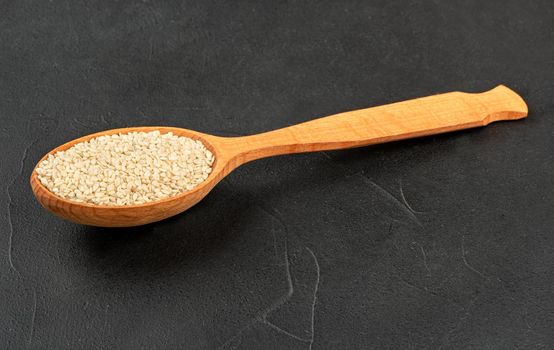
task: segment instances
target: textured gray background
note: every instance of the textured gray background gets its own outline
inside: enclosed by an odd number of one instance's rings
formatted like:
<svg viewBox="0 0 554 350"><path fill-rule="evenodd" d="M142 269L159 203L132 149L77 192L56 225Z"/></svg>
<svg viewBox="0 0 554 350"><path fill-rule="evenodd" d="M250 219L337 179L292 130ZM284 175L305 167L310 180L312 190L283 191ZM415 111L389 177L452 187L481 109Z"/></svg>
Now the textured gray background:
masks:
<svg viewBox="0 0 554 350"><path fill-rule="evenodd" d="M130 349L387 349L552 349L554 321L554 155L554 8L551 1L244 1L240 2L112 1L7 1L0 1L0 130L2 195L0 201L0 349L75 349L79 348ZM45 152L75 137L110 128L138 125L173 125L221 135L243 135L282 127L333 113L453 90L476 92L489 89L502 82L522 94L531 108L527 121L494 124L486 128L355 150L288 156L258 161L238 169L194 209L167 221L139 228L114 230L79 226L53 217L35 203L27 182L31 169Z"/></svg>

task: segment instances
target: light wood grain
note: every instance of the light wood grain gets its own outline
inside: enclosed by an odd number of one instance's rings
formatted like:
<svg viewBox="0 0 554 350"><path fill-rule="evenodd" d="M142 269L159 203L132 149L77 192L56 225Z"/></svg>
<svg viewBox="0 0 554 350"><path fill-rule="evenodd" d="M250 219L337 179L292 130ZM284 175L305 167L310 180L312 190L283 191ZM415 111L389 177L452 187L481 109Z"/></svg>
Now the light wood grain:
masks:
<svg viewBox="0 0 554 350"><path fill-rule="evenodd" d="M489 91L475 94L471 93L453 92L375 107L342 113L285 128L250 136L226 138L201 133L186 129L167 127L140 127L108 130L71 141L48 153L52 153L69 148L75 144L98 136L118 133L159 130L163 133L172 132L177 135L199 139L216 155L213 170L207 180L192 190L164 200L137 205L119 207L94 205L70 201L50 193L38 180L36 170L32 173L30 181L34 194L41 205L55 214L71 221L83 224L108 227L135 226L162 220L187 210L204 198L221 179L239 166L253 160L277 155L357 147L483 126L495 121L520 119L527 116L527 106L521 97L505 86L499 86Z"/></svg>

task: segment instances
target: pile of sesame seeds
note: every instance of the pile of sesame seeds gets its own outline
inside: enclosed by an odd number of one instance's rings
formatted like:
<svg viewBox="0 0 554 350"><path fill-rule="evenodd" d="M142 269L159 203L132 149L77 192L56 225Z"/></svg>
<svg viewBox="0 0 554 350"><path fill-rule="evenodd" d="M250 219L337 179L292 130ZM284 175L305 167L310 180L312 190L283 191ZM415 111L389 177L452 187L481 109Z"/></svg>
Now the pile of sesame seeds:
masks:
<svg viewBox="0 0 554 350"><path fill-rule="evenodd" d="M170 132L162 134L158 131L152 131L100 136L75 145L64 151L60 151L50 155L38 165L36 170L39 180L48 190L61 197L74 201L102 205L118 206L133 205L164 199L192 189L207 179L212 170L214 155L198 140L177 136Z"/></svg>

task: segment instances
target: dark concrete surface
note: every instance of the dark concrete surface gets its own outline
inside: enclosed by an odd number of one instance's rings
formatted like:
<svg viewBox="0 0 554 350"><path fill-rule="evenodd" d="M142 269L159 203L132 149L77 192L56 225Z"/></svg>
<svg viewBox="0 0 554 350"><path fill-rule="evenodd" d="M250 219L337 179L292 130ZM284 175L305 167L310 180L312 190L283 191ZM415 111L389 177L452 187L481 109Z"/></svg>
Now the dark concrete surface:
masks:
<svg viewBox="0 0 554 350"><path fill-rule="evenodd" d="M7 1L0 1L0 177L3 193L0 199L0 349L550 349L554 348L554 7L551 1L162 1ZM221 135L244 135L282 127L329 114L453 90L476 92L488 90L501 82L519 92L531 107L527 121L499 123L480 129L353 150L279 157L250 163L231 174L204 201L186 213L160 223L132 229L104 229L76 225L51 216L35 202L27 181L32 168L45 152L78 136L116 127L166 124Z"/></svg>

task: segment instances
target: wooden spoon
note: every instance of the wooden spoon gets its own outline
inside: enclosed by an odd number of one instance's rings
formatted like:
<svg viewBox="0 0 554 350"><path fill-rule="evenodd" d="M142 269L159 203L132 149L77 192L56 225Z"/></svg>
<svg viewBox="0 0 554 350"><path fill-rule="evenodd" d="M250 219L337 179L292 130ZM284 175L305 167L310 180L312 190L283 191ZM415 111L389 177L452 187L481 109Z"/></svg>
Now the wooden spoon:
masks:
<svg viewBox="0 0 554 350"><path fill-rule="evenodd" d="M107 227L130 227L155 222L178 214L190 208L206 196L219 181L240 165L261 158L285 154L351 148L483 126L498 120L513 120L526 117L528 110L526 104L520 96L505 86L500 86L483 93L453 92L337 114L277 130L249 136L237 137L220 137L185 129L170 127L135 127L109 130L85 136L69 142L54 149L49 154L65 150L78 143L103 135L136 131L146 131L158 130L163 133L172 132L177 135L201 140L215 156L214 168L206 181L191 190L163 200L138 205L118 206L107 206L76 202L59 197L46 189L38 179L35 167L30 178L32 190L41 205L55 214L76 223Z"/></svg>

